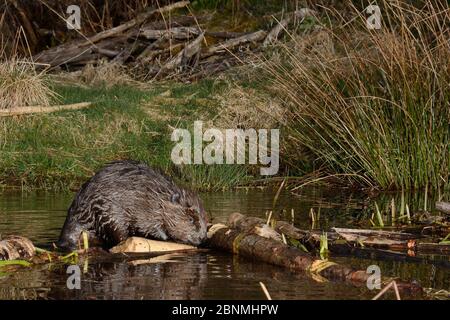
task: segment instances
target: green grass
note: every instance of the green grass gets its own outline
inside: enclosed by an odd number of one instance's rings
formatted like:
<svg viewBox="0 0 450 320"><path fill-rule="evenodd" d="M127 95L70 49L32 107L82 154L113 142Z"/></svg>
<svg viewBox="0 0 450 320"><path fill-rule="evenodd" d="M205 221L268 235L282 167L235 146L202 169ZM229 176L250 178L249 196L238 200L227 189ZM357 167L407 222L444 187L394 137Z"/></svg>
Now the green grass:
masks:
<svg viewBox="0 0 450 320"><path fill-rule="evenodd" d="M245 175L245 168L206 168L202 165L193 167L183 166L175 168L169 156L174 143L170 139L171 127L190 128L194 120L206 120L214 114L215 106L212 100L208 102L207 98L221 88L220 84L215 85L212 81L202 81L196 84L184 85L157 86L151 89L142 90L131 87L119 86L108 89L103 87L93 88L85 88L70 86L55 86L55 90L61 97L60 104L92 101L94 106L83 110L0 119L0 184L11 186L19 186L26 189L64 190L77 189L79 185L107 162L119 159L132 159L139 160L158 167L194 188L199 187L206 189L228 188L238 184ZM161 94L170 88L170 93Z"/></svg>

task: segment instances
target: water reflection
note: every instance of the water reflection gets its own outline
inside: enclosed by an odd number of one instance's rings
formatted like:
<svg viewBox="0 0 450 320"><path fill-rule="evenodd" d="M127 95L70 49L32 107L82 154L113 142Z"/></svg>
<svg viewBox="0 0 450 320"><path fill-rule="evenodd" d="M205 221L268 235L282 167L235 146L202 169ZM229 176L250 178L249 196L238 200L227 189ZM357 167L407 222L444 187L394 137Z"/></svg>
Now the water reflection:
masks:
<svg viewBox="0 0 450 320"><path fill-rule="evenodd" d="M66 284L66 265L42 265L8 274L0 274L0 299L189 299L265 299L258 282L263 281L273 297L279 299L366 299L375 295L364 287L358 287L344 283L328 282L318 282L305 274L294 274L285 269L219 252L208 252L166 256L147 261L141 258L112 260L90 259L82 279L81 290L68 290ZM60 195L4 193L0 197L0 234L18 234L28 237L40 247L48 247L57 239L73 194ZM371 213L372 200L356 194L344 197L315 188L294 197L288 194L281 194L274 212L286 220L291 220L293 208L295 224L303 228L310 228L309 208L320 211L320 227L325 229L336 226L348 226L349 222L366 223ZM398 262L338 257L332 259L365 270L370 264L379 264L384 275L400 277L406 280L418 280L422 286L450 290L449 269L432 261L417 263ZM264 217L265 212L272 209L274 191L254 190L206 194L202 195L207 209L215 222L224 222L230 213L236 211L251 215ZM411 208L422 208L424 197L417 197L417 202L407 198ZM387 194L385 202L389 202L392 196ZM80 268L84 270L84 264L80 260ZM383 199L378 198L381 207ZM434 203L430 197L428 204Z"/></svg>

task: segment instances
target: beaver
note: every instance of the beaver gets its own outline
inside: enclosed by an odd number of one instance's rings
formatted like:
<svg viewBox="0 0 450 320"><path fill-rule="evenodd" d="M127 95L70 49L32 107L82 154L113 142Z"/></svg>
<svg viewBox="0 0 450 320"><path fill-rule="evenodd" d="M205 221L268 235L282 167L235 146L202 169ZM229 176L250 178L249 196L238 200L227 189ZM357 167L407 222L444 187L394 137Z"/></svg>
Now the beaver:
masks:
<svg viewBox="0 0 450 320"><path fill-rule="evenodd" d="M172 179L156 169L151 168L144 164L134 161L126 160L111 162L99 171L83 185L76 195L70 207L57 244L60 249L71 250L78 248L80 235L84 230L88 233L91 246L100 246L107 249L132 236L136 236L160 240L169 240L198 246L206 239L207 229L207 217L200 198L192 192L176 185Z"/></svg>

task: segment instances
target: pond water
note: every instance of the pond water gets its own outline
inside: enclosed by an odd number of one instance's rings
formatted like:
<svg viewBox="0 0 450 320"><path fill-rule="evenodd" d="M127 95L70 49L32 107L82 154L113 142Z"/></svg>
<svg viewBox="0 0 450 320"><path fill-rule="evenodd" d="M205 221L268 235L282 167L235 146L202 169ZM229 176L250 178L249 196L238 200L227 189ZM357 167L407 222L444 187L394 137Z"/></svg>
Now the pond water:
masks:
<svg viewBox="0 0 450 320"><path fill-rule="evenodd" d="M78 262L83 271L80 290L69 290L66 285L67 277L67 265L57 264L40 265L10 273L0 273L0 299L192 299L265 299L264 295L259 285L260 281L264 283L274 299L369 299L377 293L364 287L341 282L321 281L303 273L294 273L282 268L259 262L237 257L227 253L206 250L198 253L164 255L146 261L142 259L92 259ZM66 211L74 194L50 194L5 192L0 195L0 235L16 234L28 237L40 248L49 248L57 239L66 215ZM347 195L316 189L309 189L299 195L281 194L276 205L277 212L286 220L293 220L296 225L302 228L312 228L308 213L311 207L320 212L320 217L314 227L326 230L334 226L357 226L367 227L370 201L359 195ZM407 280L417 280L423 287L450 290L450 262L448 257L431 256L422 261L381 261L351 257L340 257L330 256L331 260L365 270L369 265L378 264L384 276L395 276ZM210 193L201 195L213 222L224 222L230 213L237 211L248 215L265 217L265 212L272 209L275 191L255 189L228 192ZM415 196L411 196L410 203L414 202ZM417 207L422 205L418 200Z"/></svg>

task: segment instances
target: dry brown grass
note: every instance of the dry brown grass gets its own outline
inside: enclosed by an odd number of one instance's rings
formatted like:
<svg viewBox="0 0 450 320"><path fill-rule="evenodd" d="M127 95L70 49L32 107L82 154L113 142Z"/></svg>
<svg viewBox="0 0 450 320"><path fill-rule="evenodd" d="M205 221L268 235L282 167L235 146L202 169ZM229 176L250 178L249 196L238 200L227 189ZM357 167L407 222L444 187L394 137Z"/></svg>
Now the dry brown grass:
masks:
<svg viewBox="0 0 450 320"><path fill-rule="evenodd" d="M253 88L247 88L237 85L233 85L227 90L214 98L218 101L220 109L219 113L214 121L215 125L221 128L240 128L244 129L251 128L278 128L280 123L285 123L285 110L279 101Z"/></svg>
<svg viewBox="0 0 450 320"><path fill-rule="evenodd" d="M113 62L101 61L96 67L91 64L86 65L82 70L78 78L81 82L88 85L93 86L103 85L107 87L111 87L115 85L128 85L137 83L128 75L126 68L119 64Z"/></svg>
<svg viewBox="0 0 450 320"><path fill-rule="evenodd" d="M64 85L70 85L86 87L94 87L99 86L109 88L119 85L131 86L142 89L148 89L150 84L136 80L134 80L125 67L117 63L100 60L97 65L90 64L86 65L83 69L76 71L64 73L63 72L50 75L53 82Z"/></svg>
<svg viewBox="0 0 450 320"><path fill-rule="evenodd" d="M16 107L38 105L49 106L54 99L58 96L56 94L50 87L44 72L36 72L33 62L25 60L19 60L14 58L6 60L0 62L0 109L4 109Z"/></svg>

